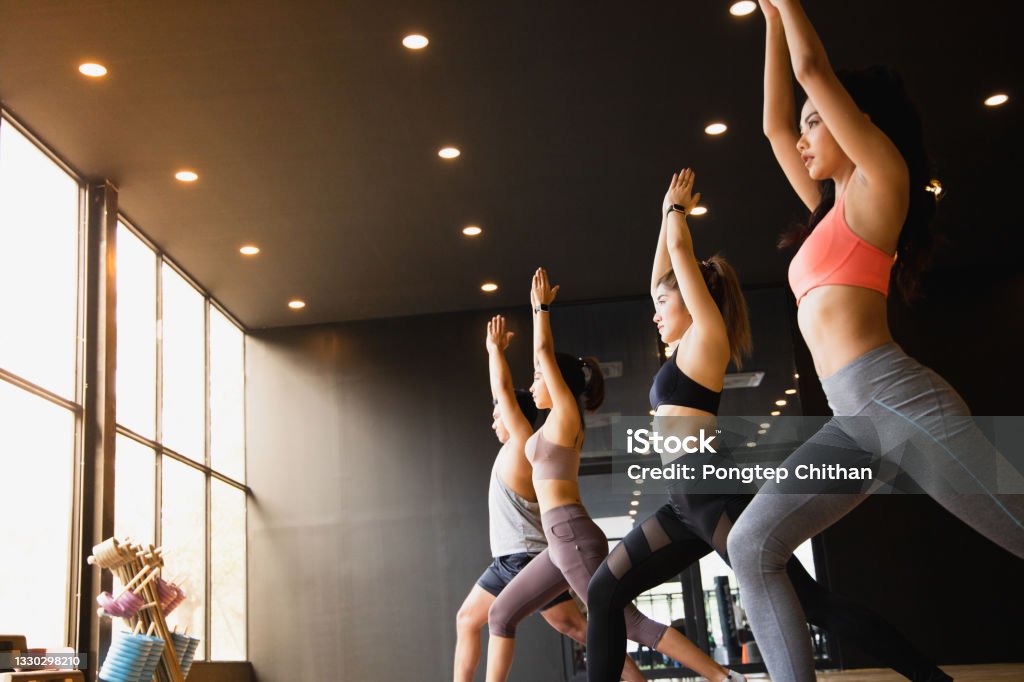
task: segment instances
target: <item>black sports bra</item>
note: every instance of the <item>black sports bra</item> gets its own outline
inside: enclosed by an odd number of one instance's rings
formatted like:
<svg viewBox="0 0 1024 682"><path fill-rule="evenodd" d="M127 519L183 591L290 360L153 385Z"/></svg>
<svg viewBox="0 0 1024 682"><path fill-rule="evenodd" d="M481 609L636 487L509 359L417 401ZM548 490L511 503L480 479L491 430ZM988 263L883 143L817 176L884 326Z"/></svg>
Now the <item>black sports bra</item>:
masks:
<svg viewBox="0 0 1024 682"><path fill-rule="evenodd" d="M717 415L721 397L721 392L712 390L700 384L681 371L673 358L668 358L662 365L655 376L651 387L649 396L651 407L655 410L663 404L693 408Z"/></svg>

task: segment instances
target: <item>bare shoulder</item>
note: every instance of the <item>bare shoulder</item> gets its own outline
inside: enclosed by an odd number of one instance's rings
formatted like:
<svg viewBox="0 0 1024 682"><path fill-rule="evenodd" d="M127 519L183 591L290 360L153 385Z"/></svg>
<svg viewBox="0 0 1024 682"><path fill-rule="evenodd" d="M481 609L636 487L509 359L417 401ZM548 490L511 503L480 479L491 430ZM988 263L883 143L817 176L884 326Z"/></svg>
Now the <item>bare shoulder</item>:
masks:
<svg viewBox="0 0 1024 682"><path fill-rule="evenodd" d="M846 190L844 205L844 219L854 233L863 240L889 254L895 252L901 230L907 215L909 200L909 189L906 175L901 179L897 177L886 182L877 182L871 183L859 173L855 171Z"/></svg>
<svg viewBox="0 0 1024 682"><path fill-rule="evenodd" d="M730 358L728 338L723 326L723 329L693 335L684 346L680 344L673 358L681 371L696 382L713 390L720 390L723 384L724 374Z"/></svg>

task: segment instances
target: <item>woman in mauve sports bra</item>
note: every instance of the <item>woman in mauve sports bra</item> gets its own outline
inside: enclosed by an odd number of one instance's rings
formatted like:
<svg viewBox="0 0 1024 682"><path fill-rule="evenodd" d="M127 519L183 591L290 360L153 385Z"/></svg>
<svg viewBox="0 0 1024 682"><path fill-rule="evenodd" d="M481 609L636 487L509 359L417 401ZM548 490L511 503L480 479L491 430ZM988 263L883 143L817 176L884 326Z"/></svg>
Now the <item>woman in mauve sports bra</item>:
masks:
<svg viewBox="0 0 1024 682"><path fill-rule="evenodd" d="M924 190L929 179L919 120L895 73L879 68L839 75L832 71L823 47L798 0L759 0L766 20L764 131L788 180L812 213L808 227L791 242L801 245L788 274L799 306L798 321L835 417L786 460L786 464L891 460L946 509L1016 556L1024 557L1024 496L1005 492L1021 492L1022 479L1010 464L1001 468L998 484L990 477L1000 456L972 421L967 406L945 380L906 355L892 340L886 319L889 272L904 295L912 294L928 251L934 197ZM728 550L741 587L742 601L773 682L814 681L813 658L802 611L784 568L794 548L838 521L866 498L863 494L804 491L795 481L766 484L738 520L728 537ZM794 111L789 62L808 98L800 115L800 135L791 128Z"/></svg>
<svg viewBox="0 0 1024 682"><path fill-rule="evenodd" d="M679 436L714 427L726 370L730 360L739 367L742 356L750 352L751 340L745 301L735 271L719 256L697 262L685 216L700 200L692 191L694 175L689 168L673 176L662 206L662 223L652 271L651 292L656 311L654 318L663 342L673 349L672 357L664 362L653 380L649 400L658 420L658 432L668 430ZM623 608L640 594L675 577L704 556L716 550L727 562L726 541L730 528L753 496L671 492L669 502L627 534L596 572L589 586L588 621L588 682L610 682L621 667L626 635ZM854 643L885 665L916 681L944 681L949 679L913 647L894 627L872 612L829 592L816 582L794 556L786 567L810 622ZM735 673L730 679L743 679Z"/></svg>
<svg viewBox="0 0 1024 682"><path fill-rule="evenodd" d="M548 311L559 288L550 286L546 272L538 268L533 278L531 293L534 315L535 378L530 390L539 409L551 409L547 419L526 443L526 454L533 467L533 480L541 512L542 525L549 546L525 567L498 596L489 612L488 682L505 682L513 659L515 626L524 618L568 587L586 602L588 582L609 551L607 538L589 516L580 499L578 481L579 455L583 440L583 409L593 410L600 406L604 396L603 376L596 360L555 352ZM646 617L630 603L625 610L628 637L680 661L716 682L727 679L728 672L677 632ZM621 660L615 679L622 670Z"/></svg>

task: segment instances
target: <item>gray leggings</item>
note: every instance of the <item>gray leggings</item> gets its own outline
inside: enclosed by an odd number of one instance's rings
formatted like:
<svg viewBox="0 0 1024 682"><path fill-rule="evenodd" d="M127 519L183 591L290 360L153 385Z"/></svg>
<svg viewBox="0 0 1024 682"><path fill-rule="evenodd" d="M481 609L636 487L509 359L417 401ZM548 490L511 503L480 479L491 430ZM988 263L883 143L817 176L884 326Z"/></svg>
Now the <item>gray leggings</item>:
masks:
<svg viewBox="0 0 1024 682"><path fill-rule="evenodd" d="M525 617L541 608L569 586L586 603L590 579L609 553L607 537L591 519L582 505L574 504L555 508L543 513L541 519L549 546L533 559L505 588L490 607L488 621L490 634L503 637L514 637L516 625ZM653 649L668 627L643 615L632 603L625 608L628 638Z"/></svg>
<svg viewBox="0 0 1024 682"><path fill-rule="evenodd" d="M940 504L975 530L1021 558L1024 554L1024 480L977 428L961 398L939 375L910 358L893 343L870 350L821 382L835 416L783 463L787 468L810 462L862 465L872 462L883 468L897 467ZM867 497L862 492L809 490L791 479L766 485L739 517L728 538L728 552L741 589L742 601L773 682L813 682L814 662L805 617L786 572L786 565L795 548L841 519Z"/></svg>

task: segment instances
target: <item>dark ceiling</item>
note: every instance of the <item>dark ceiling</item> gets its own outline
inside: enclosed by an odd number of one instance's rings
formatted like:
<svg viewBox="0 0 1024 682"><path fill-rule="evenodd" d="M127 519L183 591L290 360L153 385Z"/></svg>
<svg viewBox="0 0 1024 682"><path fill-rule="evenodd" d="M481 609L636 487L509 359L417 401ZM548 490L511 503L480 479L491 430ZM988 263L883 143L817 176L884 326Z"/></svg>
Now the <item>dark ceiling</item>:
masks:
<svg viewBox="0 0 1024 682"><path fill-rule="evenodd" d="M709 214L691 221L699 254L723 250L749 285L784 281L786 259L773 248L778 231L801 214L760 132L763 23L760 14L734 19L726 1L446 3L366 2L3 0L0 4L0 96L5 107L87 178L109 178L119 187L122 212L249 328L395 316L526 303L532 268L545 264L569 301L645 294L662 193L673 168L693 166ZM938 223L951 237L942 268L1003 261L1020 268L1020 225L1010 202L1020 193L1019 71L1023 60L1018 24L1004 15L1011 2L810 1L806 5L837 67L887 63L901 69L925 116L929 144L946 191ZM75 67L86 59L105 63L111 73L98 82L81 77ZM407 51L399 41L408 32L424 32L433 42L422 52ZM198 170L200 182L185 187L171 177L182 166ZM981 106L986 95L1007 91L1011 102L996 110ZM725 136L710 138L702 128L717 119L731 126ZM461 158L446 163L435 152L449 143L462 148ZM264 251L247 260L236 249L251 241ZM291 297L304 298L309 306L296 314L284 306ZM459 230L472 222L485 229L474 241ZM488 279L501 285L494 295L478 290Z"/></svg>

